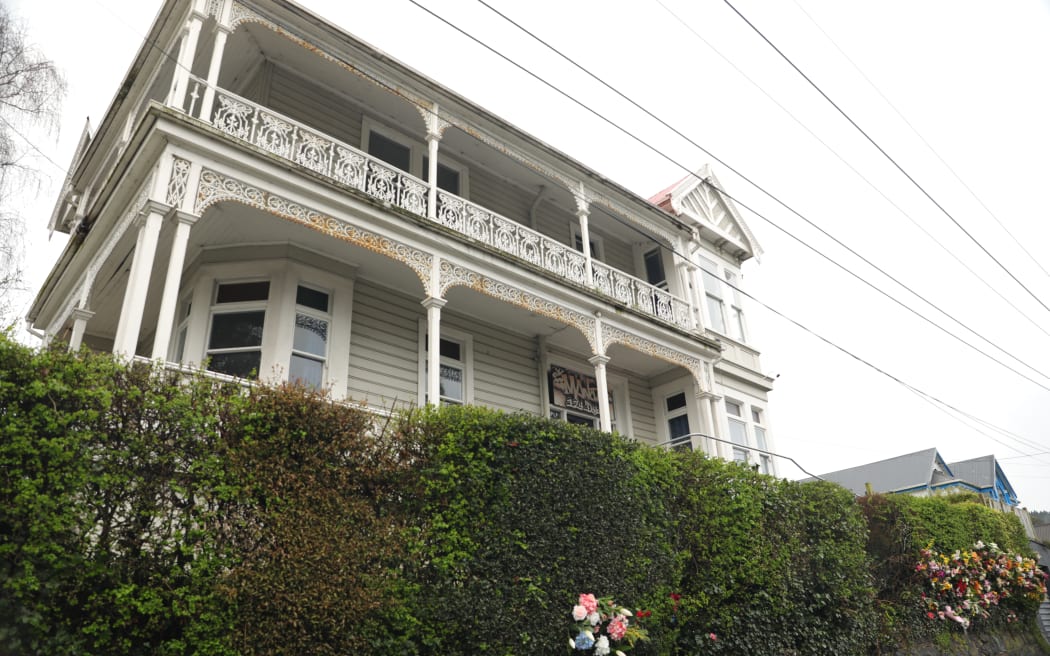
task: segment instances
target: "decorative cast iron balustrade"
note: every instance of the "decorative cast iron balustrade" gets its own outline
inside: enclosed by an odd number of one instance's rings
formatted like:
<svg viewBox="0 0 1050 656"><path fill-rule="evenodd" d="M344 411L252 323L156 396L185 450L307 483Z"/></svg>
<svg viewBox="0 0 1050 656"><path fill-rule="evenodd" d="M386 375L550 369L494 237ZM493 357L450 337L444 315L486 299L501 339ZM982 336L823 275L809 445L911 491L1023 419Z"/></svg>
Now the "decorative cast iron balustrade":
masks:
<svg viewBox="0 0 1050 656"><path fill-rule="evenodd" d="M690 309L687 303L666 291L597 261L592 261L595 288L600 292L638 310L667 322L686 328L690 327Z"/></svg>
<svg viewBox="0 0 1050 656"><path fill-rule="evenodd" d="M331 179L427 219L428 184L361 151L324 134L218 88L210 123L229 136L242 140ZM588 285L586 259L583 254L529 228L455 195L438 190L436 222L459 233L526 261L573 283L592 288L626 305L665 322L687 329L691 328L689 304L670 293L597 261L592 261L592 282Z"/></svg>

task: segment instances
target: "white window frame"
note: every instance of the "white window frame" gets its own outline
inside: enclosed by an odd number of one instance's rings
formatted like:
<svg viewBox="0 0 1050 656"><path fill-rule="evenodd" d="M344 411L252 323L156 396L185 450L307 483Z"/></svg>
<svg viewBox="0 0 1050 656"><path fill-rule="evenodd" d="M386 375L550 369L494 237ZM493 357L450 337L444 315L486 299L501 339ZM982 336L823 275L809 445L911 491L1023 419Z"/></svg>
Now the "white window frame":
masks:
<svg viewBox="0 0 1050 656"><path fill-rule="evenodd" d="M293 328L293 340L289 352L289 378L291 370L291 359L296 356L321 363L322 371L320 386L323 386L328 379L329 355L332 347L331 343L333 323L331 314L333 294L331 290L322 287L305 281L299 281L295 287L296 300L292 314ZM297 350L294 341L294 330L300 314L304 316L326 322L327 326L324 353L320 354ZM312 307L300 305L297 301L299 287L326 294L328 310L324 312ZM313 387L311 383L303 381L307 385Z"/></svg>
<svg viewBox="0 0 1050 656"><path fill-rule="evenodd" d="M694 382L690 376L654 387L652 391L652 395L657 424L657 436L658 443L666 447L671 445L671 439L669 423L671 419L681 416L683 412L687 415L691 434L703 433L703 427L701 411L695 392ZM679 394L684 394L686 404L684 408L667 411L667 401ZM702 451L704 447L702 438L692 437L689 442L691 450Z"/></svg>
<svg viewBox="0 0 1050 656"><path fill-rule="evenodd" d="M752 430L754 434L756 447L770 452L769 443L769 432L764 419L766 415L765 408L752 404L750 408ZM771 475L775 475L775 469L772 456L766 453L757 453L757 457L760 473ZM762 436L759 440L759 430Z"/></svg>
<svg viewBox="0 0 1050 656"><path fill-rule="evenodd" d="M269 277L261 276L229 279L215 277L212 281L203 355L203 361L210 361L213 355L226 353L251 352L258 351L260 360L255 379L263 378L264 351L267 325L271 318L269 307L274 295L273 282ZM259 346L227 349L215 348L211 347L211 338L214 320L216 316L260 311L264 314ZM264 282L268 284L267 299L236 302L218 303L218 296L220 288L227 285L247 284Z"/></svg>
<svg viewBox="0 0 1050 656"><path fill-rule="evenodd" d="M605 263L605 255L604 242L602 236L589 228L588 235L591 246L591 258ZM577 249L576 245L578 241L582 244L582 231L578 222L570 221L570 248L582 254L582 250Z"/></svg>
<svg viewBox="0 0 1050 656"><path fill-rule="evenodd" d="M740 292L736 290L740 285L740 271L714 259L707 253L697 253L699 284L703 292L704 308L703 312L708 324L707 328L716 333L742 343L747 343L747 325ZM716 318L711 315L718 311L718 317L721 321L721 331L716 324Z"/></svg>
<svg viewBox="0 0 1050 656"><path fill-rule="evenodd" d="M410 149L410 165L408 173L422 181L424 177L423 162L424 158L428 156L428 149L423 141L414 139L399 131L375 120L366 115L362 121L361 149L366 155L369 151L371 133L375 132ZM469 200L469 168L463 163L444 153L439 144L438 163L456 171L459 176L459 188L457 196Z"/></svg>
<svg viewBox="0 0 1050 656"><path fill-rule="evenodd" d="M746 419L747 407L745 403L726 397L724 401L728 430L727 435L732 445L731 447L734 461L750 465L752 457L750 448L753 446L750 433ZM733 437L733 425L742 427L743 433L743 443L737 442ZM736 406L739 410L739 414L730 413L729 405Z"/></svg>
<svg viewBox="0 0 1050 656"><path fill-rule="evenodd" d="M675 437L671 435L671 421L684 416L686 419L688 428L687 435L694 433L693 427L689 419L689 398L685 391L681 391L670 395L663 398L663 406L665 414L664 422L667 432L667 436L668 448L677 450L684 449L693 450L692 438L683 436ZM683 397L683 405L672 410L668 408L671 400L680 396Z"/></svg>
<svg viewBox="0 0 1050 656"><path fill-rule="evenodd" d="M727 267L722 266L723 280L728 283L725 288L730 300L727 321L729 336L741 342L747 343L747 328L743 310L741 293L735 288L740 288L740 272Z"/></svg>
<svg viewBox="0 0 1050 656"><path fill-rule="evenodd" d="M461 348L462 359L456 362L442 356L440 360L441 364L462 368L463 374L463 400L451 400L456 404L468 405L474 402L473 384L474 376L473 336L468 333L441 325L440 339L458 343ZM418 323L419 327L418 363L418 394L419 406L427 404L427 376L428 346L427 342L428 328L426 318L421 318ZM446 401L445 397L441 397L442 403Z"/></svg>
<svg viewBox="0 0 1050 656"><path fill-rule="evenodd" d="M776 466L775 459L770 455L755 451L755 448L770 452L770 433L768 425L764 420L767 410L765 406L750 399L746 399L742 396L730 394L724 398L723 404L727 425L727 435L732 443L731 427L734 422L744 427L744 434L747 444L741 445L734 442L733 450L735 456L737 450L746 451L746 459L742 461L765 474L776 475ZM734 415L730 413L728 404L734 404L740 407L740 415ZM759 444L756 428L763 432L765 445ZM756 414L764 419L756 422ZM734 460L740 460L734 456Z"/></svg>

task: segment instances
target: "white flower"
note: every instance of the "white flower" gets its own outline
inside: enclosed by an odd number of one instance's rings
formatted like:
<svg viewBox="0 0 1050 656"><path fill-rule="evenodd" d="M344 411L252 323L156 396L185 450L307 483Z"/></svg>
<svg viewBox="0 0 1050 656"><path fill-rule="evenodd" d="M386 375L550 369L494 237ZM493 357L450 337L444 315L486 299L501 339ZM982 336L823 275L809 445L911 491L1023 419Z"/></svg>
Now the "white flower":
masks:
<svg viewBox="0 0 1050 656"><path fill-rule="evenodd" d="M625 653L619 650L618 649L615 653L615 656L627 656Z"/></svg>
<svg viewBox="0 0 1050 656"><path fill-rule="evenodd" d="M596 656L607 656L610 652L609 642L607 637L603 635L599 637L595 643L595 652Z"/></svg>
<svg viewBox="0 0 1050 656"><path fill-rule="evenodd" d="M587 616L587 612L585 608L581 605L577 605L573 607L572 616L575 621L581 621Z"/></svg>
<svg viewBox="0 0 1050 656"><path fill-rule="evenodd" d="M586 616L587 621L593 626L598 625L601 620L600 614L596 611L591 613Z"/></svg>
<svg viewBox="0 0 1050 656"><path fill-rule="evenodd" d="M630 617L634 614L628 609L626 608L622 608L618 611L620 615L626 617Z"/></svg>

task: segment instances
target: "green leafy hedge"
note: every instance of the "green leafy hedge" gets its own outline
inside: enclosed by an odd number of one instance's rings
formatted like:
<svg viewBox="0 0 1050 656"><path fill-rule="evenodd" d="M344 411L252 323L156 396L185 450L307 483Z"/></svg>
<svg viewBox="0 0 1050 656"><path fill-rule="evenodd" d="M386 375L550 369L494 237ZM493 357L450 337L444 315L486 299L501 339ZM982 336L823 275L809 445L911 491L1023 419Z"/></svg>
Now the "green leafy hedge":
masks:
<svg viewBox="0 0 1050 656"><path fill-rule="evenodd" d="M886 643L889 627L908 624L916 589L908 569L927 542L948 549L982 539L1017 549L1019 522L971 503L876 496L857 503L842 487L775 480L733 463L644 447L620 437L529 416L462 407L423 410L386 422L297 387L246 389L200 377L176 377L147 366L124 367L105 356L31 350L0 338L0 653L39 654L528 654L567 653L572 607L580 593L590 592L653 614L645 620L651 640L636 646L633 654L860 654Z"/></svg>

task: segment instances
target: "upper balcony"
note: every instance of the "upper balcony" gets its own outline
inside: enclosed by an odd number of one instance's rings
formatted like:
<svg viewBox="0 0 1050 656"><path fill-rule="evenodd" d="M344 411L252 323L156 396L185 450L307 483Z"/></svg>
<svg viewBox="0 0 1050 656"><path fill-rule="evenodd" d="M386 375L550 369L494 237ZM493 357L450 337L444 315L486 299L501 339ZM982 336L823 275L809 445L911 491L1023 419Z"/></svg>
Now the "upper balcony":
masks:
<svg viewBox="0 0 1050 656"><path fill-rule="evenodd" d="M564 281L591 290L657 320L687 330L695 327L691 305L684 299L600 260L598 255L615 250L628 253L632 245L613 236L607 229L597 228L590 234L591 256L564 243L577 234L571 213L562 217L563 239L558 239L525 225L521 219L516 220L441 188L443 168L439 168L435 211L429 211L429 182L326 133L219 87L212 90L215 99L211 112L200 117L229 137L256 146L294 165L300 166L337 183L448 229L463 238L530 265ZM456 177L447 186L455 186L470 170L475 194L491 197L496 190L478 185L483 165L467 161L452 169ZM204 97L206 81L192 78L190 98ZM396 149L396 144L384 143L388 150ZM191 101L190 114L198 110ZM381 131L376 127L370 136Z"/></svg>

